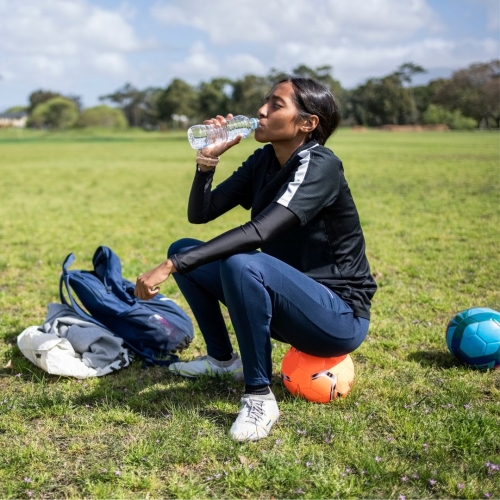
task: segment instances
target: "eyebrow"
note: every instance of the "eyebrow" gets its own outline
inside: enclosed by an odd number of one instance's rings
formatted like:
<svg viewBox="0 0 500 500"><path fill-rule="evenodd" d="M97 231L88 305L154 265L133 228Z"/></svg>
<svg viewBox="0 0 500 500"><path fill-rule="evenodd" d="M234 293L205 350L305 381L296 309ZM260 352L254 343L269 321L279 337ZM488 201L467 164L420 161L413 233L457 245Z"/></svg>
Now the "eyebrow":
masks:
<svg viewBox="0 0 500 500"><path fill-rule="evenodd" d="M277 100L278 100L284 103L286 102L283 98L277 95L273 94L274 95L270 95L266 96L266 100L270 100L271 99L276 101Z"/></svg>

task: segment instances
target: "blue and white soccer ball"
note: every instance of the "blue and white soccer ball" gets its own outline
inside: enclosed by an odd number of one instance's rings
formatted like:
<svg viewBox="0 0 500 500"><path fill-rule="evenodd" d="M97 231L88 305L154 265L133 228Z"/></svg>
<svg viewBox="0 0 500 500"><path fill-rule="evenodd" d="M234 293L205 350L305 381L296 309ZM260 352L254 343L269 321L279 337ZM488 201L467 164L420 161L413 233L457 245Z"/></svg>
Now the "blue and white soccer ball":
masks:
<svg viewBox="0 0 500 500"><path fill-rule="evenodd" d="M500 313L488 308L471 308L457 314L449 323L446 330L446 340L449 351L459 360L480 369L500 369Z"/></svg>

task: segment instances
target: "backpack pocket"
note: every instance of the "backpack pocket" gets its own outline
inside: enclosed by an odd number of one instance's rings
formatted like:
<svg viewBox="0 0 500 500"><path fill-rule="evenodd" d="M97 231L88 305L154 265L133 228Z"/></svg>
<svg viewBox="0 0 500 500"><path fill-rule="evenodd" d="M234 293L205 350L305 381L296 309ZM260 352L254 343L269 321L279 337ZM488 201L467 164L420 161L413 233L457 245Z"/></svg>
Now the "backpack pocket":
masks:
<svg viewBox="0 0 500 500"><path fill-rule="evenodd" d="M180 345L189 344L191 340L186 341L186 337L190 337L172 321L170 317L152 309L141 303L137 303L125 312L118 314L118 318L135 327L138 337L143 345L152 349L161 354L166 354L171 351L181 349Z"/></svg>

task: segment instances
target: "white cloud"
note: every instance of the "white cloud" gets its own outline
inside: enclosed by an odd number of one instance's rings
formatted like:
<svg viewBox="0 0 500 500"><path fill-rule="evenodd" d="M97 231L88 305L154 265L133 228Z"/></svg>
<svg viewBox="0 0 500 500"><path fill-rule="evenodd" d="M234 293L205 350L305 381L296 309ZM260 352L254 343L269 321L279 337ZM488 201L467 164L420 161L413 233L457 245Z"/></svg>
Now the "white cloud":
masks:
<svg viewBox="0 0 500 500"><path fill-rule="evenodd" d="M216 57L209 52L203 42L195 42L192 46L186 60L181 63L175 63L171 65L171 71L176 75L182 75L182 78L201 79L205 80L219 75L220 67Z"/></svg>
<svg viewBox="0 0 500 500"><path fill-rule="evenodd" d="M457 41L440 38L426 38L419 41L389 45L353 45L346 43L335 46L324 45L316 47L312 52L307 44L295 43L285 44L276 52L273 63L276 68L283 69L291 68L299 62L305 61L312 67L328 64L333 67L335 78L339 79L344 86L354 86L370 76L376 77L385 75L393 71L403 62L410 61L421 65L428 70L448 68L450 71L465 67L473 62L487 61L498 56L498 43L492 38L480 40L469 38Z"/></svg>
<svg viewBox="0 0 500 500"><path fill-rule="evenodd" d="M24 78L31 73L33 80L37 80L37 75L33 75L34 70L44 72L44 79L51 75L59 77L67 76L93 68L102 74L125 74L127 70L127 63L124 53L140 50L145 44L137 37L133 27L122 13L108 10L92 5L85 0L33 0L11 1L2 0L0 4L0 53L4 53L4 72L14 79Z"/></svg>
<svg viewBox="0 0 500 500"><path fill-rule="evenodd" d="M236 75L253 74L262 75L268 72L269 68L266 67L261 60L253 55L242 53L227 57L224 61L224 66L228 73L226 74Z"/></svg>
<svg viewBox="0 0 500 500"><path fill-rule="evenodd" d="M23 101L35 88L48 88L67 93L81 94L86 105L95 103L99 95L106 94L128 81L138 87L167 85L172 78L181 78L194 84L219 76L237 78L247 74L265 75L272 67L289 72L300 63L313 67L328 65L333 67L334 76L346 87L352 87L369 77L386 75L407 60L422 65L433 75L446 75L471 63L498 58L499 52L500 7L497 0L455 0L460 8L443 14L441 19L433 9L440 0L254 0L250 1L218 0L145 0L141 2L124 0L0 0L0 108ZM459 17L466 11L477 13L469 33L476 33L475 37L454 36L454 24L468 21ZM148 30L144 37L138 33Z"/></svg>
<svg viewBox="0 0 500 500"><path fill-rule="evenodd" d="M201 81L206 81L216 77L236 77L246 74L264 74L269 70L259 58L253 55L246 53L240 53L224 56L212 51L203 42L197 41L189 49L187 57L181 62L171 63L168 68L168 71L175 76L182 78L195 84Z"/></svg>
<svg viewBox="0 0 500 500"><path fill-rule="evenodd" d="M370 76L381 76L393 71L404 62L411 61L431 70L447 68L451 71L475 62L495 58L498 53L498 42L492 38L476 39L471 38L453 39L444 37L448 28L425 0L283 0L255 0L235 4L234 0L218 0L214 3L203 0L170 0L157 2L151 10L155 19L168 27L192 27L203 33L218 49L219 56L209 55L218 70L229 76L239 76L246 73L264 74L271 67L287 71L302 63L312 67L331 65L335 76L346 86L354 86ZM478 0L488 6L491 12L496 8L497 0ZM195 74L200 79L208 78L202 72ZM234 54L230 57L223 55L230 50ZM251 42L251 56L247 45Z"/></svg>
<svg viewBox="0 0 500 500"><path fill-rule="evenodd" d="M213 43L223 46L231 45L236 42L251 42L256 44L281 43L288 43L299 40L313 45L322 42L334 43L343 38L374 43L408 39L420 30L431 32L441 29L442 25L425 0L352 0L348 1L330 0L255 0L235 4L234 0L218 0L214 3L203 0L171 0L167 2L158 2L152 9L153 17L168 26L181 25L196 28L205 33Z"/></svg>
<svg viewBox="0 0 500 500"><path fill-rule="evenodd" d="M102 53L98 54L93 58L91 62L91 66L92 66L101 72L104 73L114 74L118 76L125 74L128 66L127 62L123 54L115 53L109 52L111 53Z"/></svg>

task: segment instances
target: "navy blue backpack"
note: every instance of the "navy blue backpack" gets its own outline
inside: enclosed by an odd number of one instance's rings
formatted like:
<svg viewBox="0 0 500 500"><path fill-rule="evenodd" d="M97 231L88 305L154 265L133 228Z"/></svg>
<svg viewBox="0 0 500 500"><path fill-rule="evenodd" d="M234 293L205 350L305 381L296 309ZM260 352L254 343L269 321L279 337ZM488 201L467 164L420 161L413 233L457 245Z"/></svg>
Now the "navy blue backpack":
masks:
<svg viewBox="0 0 500 500"><path fill-rule="evenodd" d="M73 308L76 313L86 320L106 328L124 340L126 346L144 359L146 364L168 365L179 359L175 353L188 347L194 335L192 322L189 317L174 301L158 293L153 299L146 301L134 297L135 285L122 277L121 259L107 246L99 246L93 257L93 271L77 270L68 270L75 259L74 253L69 254L62 265L63 269L60 281L60 294L61 302ZM74 293L86 311L76 302ZM65 298L63 287L70 301Z"/></svg>

